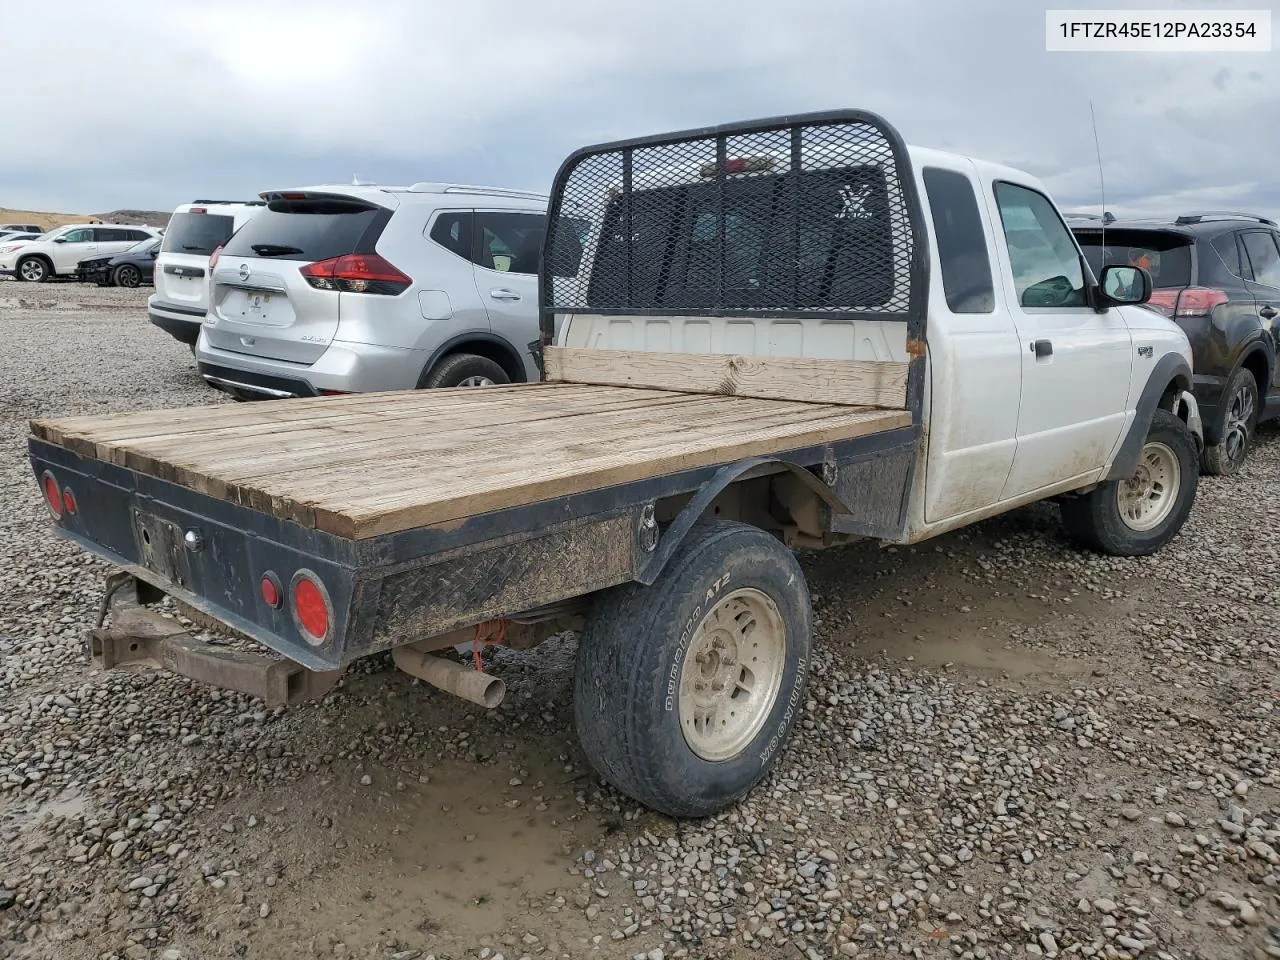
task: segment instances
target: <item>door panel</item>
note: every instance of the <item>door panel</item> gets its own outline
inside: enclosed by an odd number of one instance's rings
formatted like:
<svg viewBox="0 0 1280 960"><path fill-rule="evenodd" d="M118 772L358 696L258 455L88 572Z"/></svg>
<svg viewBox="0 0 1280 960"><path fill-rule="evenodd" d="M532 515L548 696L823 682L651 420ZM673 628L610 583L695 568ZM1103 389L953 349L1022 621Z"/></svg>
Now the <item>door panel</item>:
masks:
<svg viewBox="0 0 1280 960"><path fill-rule="evenodd" d="M1098 313L1087 304L1086 274L1078 247L1050 201L1040 193L1020 185L997 183L992 189L1005 238L998 250L1008 261L1002 277L1020 343L1022 378L1015 458L1001 497L1008 500L1104 467L1124 428L1134 352L1128 329L1118 309Z"/></svg>
<svg viewBox="0 0 1280 960"><path fill-rule="evenodd" d="M1243 245L1254 279L1245 283L1253 299L1258 321L1266 332L1276 355L1280 355L1280 237L1274 231L1250 230L1242 233ZM1280 393L1280 363L1273 364L1271 394Z"/></svg>
<svg viewBox="0 0 1280 960"><path fill-rule="evenodd" d="M80 260L86 259L99 253L99 246L94 240L93 230L89 228L82 228L70 232L64 236L65 242L49 244L51 248L50 255L56 273L63 274L73 271Z"/></svg>
<svg viewBox="0 0 1280 960"><path fill-rule="evenodd" d="M1022 374L1017 331L1001 291L993 280L989 251L995 247L990 218L983 218L980 188L970 164L965 171L926 166L918 175L928 204L937 253L930 284L928 369L929 377L928 452L926 460L924 511L926 523L940 522L998 502L1015 455L1018 408Z"/></svg>
<svg viewBox="0 0 1280 960"><path fill-rule="evenodd" d="M481 211L475 212L474 251L474 277L476 288L487 312L491 329L517 349L528 367L527 345L538 338L538 283L537 272L545 223L544 214L512 211Z"/></svg>

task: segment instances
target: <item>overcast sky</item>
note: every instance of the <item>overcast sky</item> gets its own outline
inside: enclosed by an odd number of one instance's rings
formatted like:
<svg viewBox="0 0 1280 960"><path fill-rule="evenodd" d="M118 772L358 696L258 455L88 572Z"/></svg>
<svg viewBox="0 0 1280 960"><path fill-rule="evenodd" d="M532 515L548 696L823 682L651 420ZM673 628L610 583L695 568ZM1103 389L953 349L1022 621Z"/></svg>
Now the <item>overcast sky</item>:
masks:
<svg viewBox="0 0 1280 960"><path fill-rule="evenodd" d="M1019 0L655 0L613 4L590 0L362 0L198 0L130 0L122 5L84 0L56 0L46 16L1 16L0 61L10 66L0 123L0 206L86 214L124 207L166 209L198 197L241 198L269 189L360 177L384 183L443 180L545 189L561 157L577 146L614 138L805 110L860 106L882 113L914 144L950 149L1025 168L1045 179L1063 207L1097 206L1099 181L1087 101L1096 108L1110 209L1124 214L1222 207L1280 214L1280 54L1090 54L1045 52L1045 9L1107 5ZM1275 9L1277 1L1164 3L1140 5L1168 9Z"/></svg>

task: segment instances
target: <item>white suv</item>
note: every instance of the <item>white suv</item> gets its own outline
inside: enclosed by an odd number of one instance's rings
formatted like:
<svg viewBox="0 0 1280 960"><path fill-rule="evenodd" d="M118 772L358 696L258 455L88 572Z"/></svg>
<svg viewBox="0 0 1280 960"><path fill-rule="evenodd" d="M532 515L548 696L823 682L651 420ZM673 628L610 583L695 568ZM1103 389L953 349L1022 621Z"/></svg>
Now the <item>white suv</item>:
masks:
<svg viewBox="0 0 1280 960"><path fill-rule="evenodd" d="M528 345L537 339L537 272L545 226L546 197L497 188L421 183L406 188L369 185L318 186L262 194L267 209L244 226L212 260L210 306L196 349L199 371L207 382L245 399L519 382L538 379Z"/></svg>
<svg viewBox="0 0 1280 960"><path fill-rule="evenodd" d="M70 224L55 229L35 239L0 244L0 276L12 276L24 281L43 282L55 276L73 276L80 261L91 257L122 252L140 241L160 236L161 230L145 225L93 224Z"/></svg>
<svg viewBox="0 0 1280 960"><path fill-rule="evenodd" d="M151 322L193 350L208 306L206 277L210 255L225 243L242 226L265 208L263 201L220 201L198 200L178 207L171 216L155 267L154 280L155 293L148 299L148 314Z"/></svg>

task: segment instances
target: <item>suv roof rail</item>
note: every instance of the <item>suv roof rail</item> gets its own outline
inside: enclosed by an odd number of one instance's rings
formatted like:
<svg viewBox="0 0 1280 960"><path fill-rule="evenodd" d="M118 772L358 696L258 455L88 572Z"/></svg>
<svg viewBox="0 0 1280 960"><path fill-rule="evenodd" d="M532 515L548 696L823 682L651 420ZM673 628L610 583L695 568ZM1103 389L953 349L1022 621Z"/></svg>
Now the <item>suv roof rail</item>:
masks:
<svg viewBox="0 0 1280 960"><path fill-rule="evenodd" d="M407 192L423 193L472 194L483 194L539 200L549 200L548 194L531 191L508 188L423 181L414 183L407 188Z"/></svg>
<svg viewBox="0 0 1280 960"><path fill-rule="evenodd" d="M1104 211L1102 215L1087 213L1063 213L1064 219L1090 220L1098 220L1107 225L1116 222L1116 217L1109 211Z"/></svg>
<svg viewBox="0 0 1280 960"><path fill-rule="evenodd" d="M1276 227L1276 222L1268 218L1253 214L1229 211L1204 211L1181 215L1176 218L1175 223L1179 225L1184 225L1217 220L1248 220Z"/></svg>
<svg viewBox="0 0 1280 960"><path fill-rule="evenodd" d="M213 205L220 204L236 204L250 206L261 205L265 205L265 201L259 200L220 200L198 199L191 201L191 204Z"/></svg>

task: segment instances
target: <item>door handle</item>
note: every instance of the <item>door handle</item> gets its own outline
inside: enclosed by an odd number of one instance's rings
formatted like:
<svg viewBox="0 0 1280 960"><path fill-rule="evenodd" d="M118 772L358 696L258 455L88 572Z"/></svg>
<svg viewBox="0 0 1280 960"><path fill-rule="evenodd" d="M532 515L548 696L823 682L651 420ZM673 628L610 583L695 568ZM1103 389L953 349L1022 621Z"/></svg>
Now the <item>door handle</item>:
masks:
<svg viewBox="0 0 1280 960"><path fill-rule="evenodd" d="M1269 306L1264 306L1259 312L1260 316L1265 319L1272 319L1277 315L1277 311L1273 308Z"/></svg>
<svg viewBox="0 0 1280 960"><path fill-rule="evenodd" d="M1053 354L1053 346L1051 341L1043 339L1033 341L1030 345L1030 349L1035 355L1037 359L1048 357Z"/></svg>
<svg viewBox="0 0 1280 960"><path fill-rule="evenodd" d="M521 299L521 295L516 291L505 288L493 288L490 292L491 297L497 300L512 301L517 301Z"/></svg>

